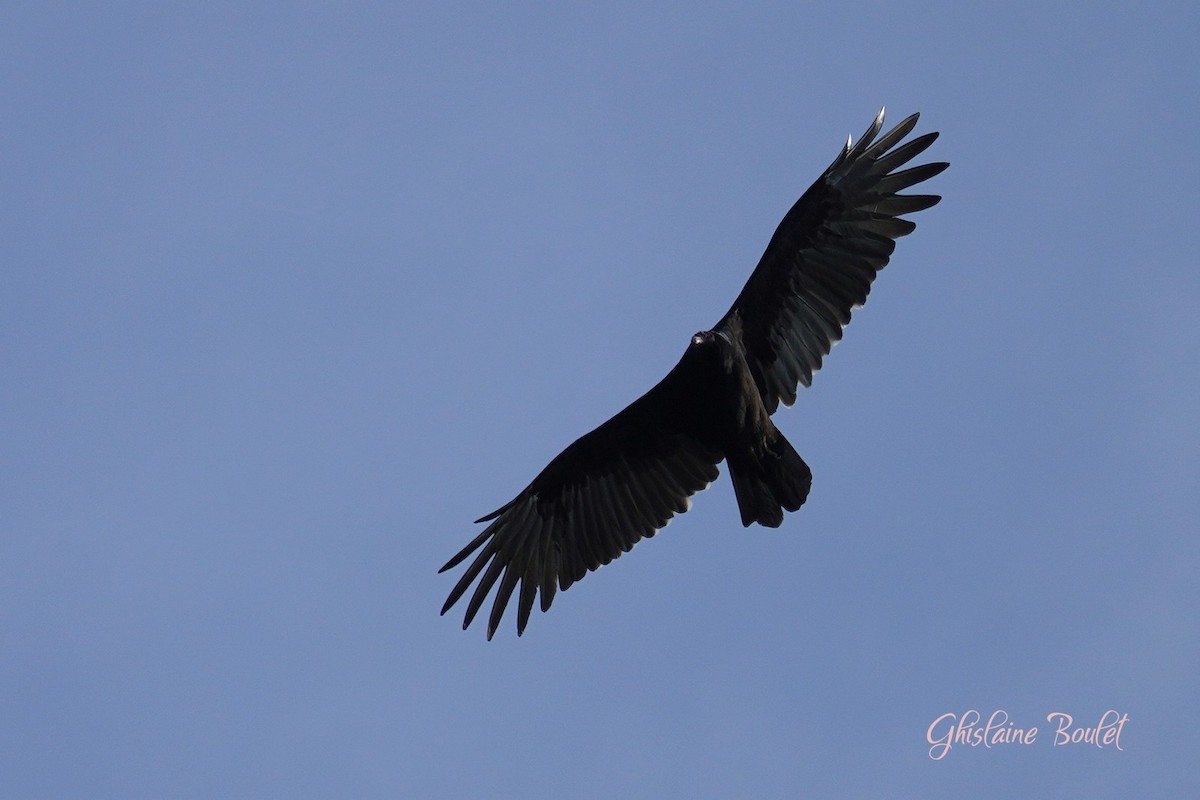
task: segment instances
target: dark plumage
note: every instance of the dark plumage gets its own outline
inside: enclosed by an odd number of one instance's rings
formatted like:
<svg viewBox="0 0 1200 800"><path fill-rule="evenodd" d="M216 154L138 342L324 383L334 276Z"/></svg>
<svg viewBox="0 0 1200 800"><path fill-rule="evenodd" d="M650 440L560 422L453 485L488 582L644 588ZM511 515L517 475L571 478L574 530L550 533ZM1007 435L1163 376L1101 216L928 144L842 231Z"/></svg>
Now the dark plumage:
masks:
<svg viewBox="0 0 1200 800"><path fill-rule="evenodd" d="M942 172L949 164L935 163L900 169L932 144L938 133L929 133L900 144L918 122L916 113L876 140L884 120L882 110L857 144L849 141L824 174L801 196L779 225L751 277L727 313L713 329L695 334L680 361L656 386L611 419L565 448L515 499L478 521L491 523L440 570L451 569L478 551L441 608L443 615L479 579L467 605L463 628L468 626L496 584L486 635L491 639L512 596L518 589L517 630L524 632L536 597L545 612L556 594L666 525L673 515L689 510L691 497L718 477L718 462L727 461L744 527L754 522L774 528L782 523L784 510L795 511L804 503L811 484L811 471L770 418L780 404L792 405L798 384L808 385L856 308L864 303L877 272L887 264L898 239L916 227L900 216L935 206L940 196L897 194Z"/></svg>

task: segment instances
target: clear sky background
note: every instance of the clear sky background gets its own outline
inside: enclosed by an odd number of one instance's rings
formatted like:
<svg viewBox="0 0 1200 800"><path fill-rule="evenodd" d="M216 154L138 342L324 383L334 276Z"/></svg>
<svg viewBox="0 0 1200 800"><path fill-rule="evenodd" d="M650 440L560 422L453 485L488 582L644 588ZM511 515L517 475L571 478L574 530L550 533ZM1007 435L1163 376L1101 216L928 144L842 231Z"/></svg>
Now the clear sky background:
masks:
<svg viewBox="0 0 1200 800"><path fill-rule="evenodd" d="M1200 72L1196 3L322 4L4 3L0 18L0 797L1175 797L1196 796L1200 716L1200 433L1200 277L1196 254ZM479 529L471 521L510 499L563 447L648 389L731 303L788 206L885 103L892 123L916 109L951 169L929 184L945 200L921 215L809 391L775 419L816 473L810 501L778 530L742 529L726 476L660 535L570 589L518 639L511 614L493 641L438 611L455 578L435 571ZM925 733L937 716L974 709L1041 730L1034 744L954 749L934 762ZM1130 715L1117 749L1053 746L1051 711L1093 726L1107 709Z"/></svg>

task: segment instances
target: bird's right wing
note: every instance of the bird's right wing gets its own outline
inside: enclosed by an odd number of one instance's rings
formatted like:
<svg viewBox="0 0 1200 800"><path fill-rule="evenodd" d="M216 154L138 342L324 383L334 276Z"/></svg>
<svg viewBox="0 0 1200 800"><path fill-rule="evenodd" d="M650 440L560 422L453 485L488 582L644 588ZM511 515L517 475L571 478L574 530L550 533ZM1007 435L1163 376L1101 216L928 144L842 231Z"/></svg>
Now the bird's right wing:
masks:
<svg viewBox="0 0 1200 800"><path fill-rule="evenodd" d="M905 195L900 192L942 172L949 164L935 163L900 169L931 145L939 134L930 132L900 145L916 124L919 115L913 114L877 140L883 121L883 110L855 146L848 142L835 161L800 198L782 220L749 280L717 328L741 339L752 374L768 412L773 413L780 402L790 406L796 399L797 384L808 386L857 306L864 304L875 276L888 262L898 238L911 232L916 224L900 217L931 207L941 199L935 195Z"/></svg>
<svg viewBox="0 0 1200 800"><path fill-rule="evenodd" d="M490 640L514 591L520 584L517 625L519 635L524 631L537 594L543 612L549 608L557 589L566 589L589 572L615 559L690 507L689 497L711 483L719 474L716 464L724 457L703 432L703 387L685 358L655 387L604 424L574 442L558 456L512 501L479 521L491 523L439 571L450 570L478 551L450 594L441 613L452 607L478 578L465 613L463 629L470 624L496 582L500 584L490 611L487 635Z"/></svg>

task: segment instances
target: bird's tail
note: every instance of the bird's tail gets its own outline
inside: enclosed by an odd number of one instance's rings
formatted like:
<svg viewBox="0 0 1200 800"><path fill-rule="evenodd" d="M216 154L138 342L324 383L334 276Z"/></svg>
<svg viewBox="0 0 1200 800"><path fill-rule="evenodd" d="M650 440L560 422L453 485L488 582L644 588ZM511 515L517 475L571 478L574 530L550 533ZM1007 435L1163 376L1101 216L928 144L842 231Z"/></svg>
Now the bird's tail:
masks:
<svg viewBox="0 0 1200 800"><path fill-rule="evenodd" d="M810 489L812 477L810 469L781 432L776 429L762 454L727 455L727 462L743 524L747 528L753 521L768 527L777 527L783 522L783 510L796 511L804 502Z"/></svg>

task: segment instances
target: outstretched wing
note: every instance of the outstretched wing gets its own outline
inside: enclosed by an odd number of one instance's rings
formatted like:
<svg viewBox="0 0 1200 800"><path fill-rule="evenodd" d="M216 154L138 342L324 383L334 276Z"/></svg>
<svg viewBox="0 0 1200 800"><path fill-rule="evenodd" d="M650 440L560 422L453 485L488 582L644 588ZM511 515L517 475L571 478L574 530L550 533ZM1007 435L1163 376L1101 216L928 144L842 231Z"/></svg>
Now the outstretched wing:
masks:
<svg viewBox="0 0 1200 800"><path fill-rule="evenodd" d="M864 303L876 274L888 263L897 238L915 230L915 224L899 216L930 208L942 198L935 195L900 195L901 191L941 173L949 164L935 163L899 170L933 143L939 134L929 133L897 146L914 127L919 115L913 114L876 141L884 119L883 110L856 145L849 142L823 175L801 196L779 225L751 277L717 328L742 340L751 371L768 412L774 413L780 402L790 406L795 401L797 384L811 385L812 377L850 320L852 309Z"/></svg>
<svg viewBox="0 0 1200 800"><path fill-rule="evenodd" d="M478 578L464 616L464 629L470 624L496 582L500 583L489 614L487 637L491 639L519 583L517 630L523 634L537 594L543 613L550 607L557 589L566 589L589 572L615 559L690 507L689 497L709 485L719 474L716 465L723 457L701 423L705 395L703 381L685 358L655 387L604 424L574 442L558 456L511 502L477 522L491 521L487 528L439 570L444 573L478 552L449 595L441 613L445 614Z"/></svg>

